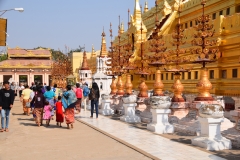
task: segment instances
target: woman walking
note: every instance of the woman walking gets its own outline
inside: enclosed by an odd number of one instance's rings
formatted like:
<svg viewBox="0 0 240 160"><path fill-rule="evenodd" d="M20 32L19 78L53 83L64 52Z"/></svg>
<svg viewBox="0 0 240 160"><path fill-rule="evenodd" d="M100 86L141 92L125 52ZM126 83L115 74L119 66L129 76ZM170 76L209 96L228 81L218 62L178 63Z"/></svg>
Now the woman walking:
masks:
<svg viewBox="0 0 240 160"><path fill-rule="evenodd" d="M33 115L34 113L36 117L35 118L36 123L38 126L39 128L42 123L42 120L43 110L45 103L45 97L43 96L41 88L38 88L36 93L34 97L31 102L31 106L34 105Z"/></svg>
<svg viewBox="0 0 240 160"><path fill-rule="evenodd" d="M89 100L91 100L91 114L90 118L93 118L94 107L95 105L96 117L97 119L98 117L98 111L99 99L100 95L99 88L96 82L93 82L92 84L92 88L91 88L89 96Z"/></svg>
<svg viewBox="0 0 240 160"><path fill-rule="evenodd" d="M28 85L26 85L24 90L22 92L21 97L21 101L23 105L23 110L24 114L30 116L30 99L31 101L30 97L31 99L30 95L32 91L31 88L30 90Z"/></svg>
<svg viewBox="0 0 240 160"><path fill-rule="evenodd" d="M65 110L65 118L68 129L70 129L70 124L72 129L73 128L74 118L74 110L76 103L77 99L75 94L73 90L71 89L71 85L67 85L66 89L68 90L63 93L62 102L63 106Z"/></svg>
<svg viewBox="0 0 240 160"><path fill-rule="evenodd" d="M77 113L80 113L81 111L81 105L83 92L81 88L80 89L80 85L78 82L76 85L76 88L74 92L75 92L77 99L76 105L76 109Z"/></svg>
<svg viewBox="0 0 240 160"><path fill-rule="evenodd" d="M52 91L50 86L48 86L46 87L47 91L44 93L44 97L47 99L45 100L49 102L49 106L50 104L51 106L53 109L54 107L55 104L54 103L55 96L56 96L54 92ZM52 119L53 119L54 113L54 109L53 110L52 108L51 114Z"/></svg>

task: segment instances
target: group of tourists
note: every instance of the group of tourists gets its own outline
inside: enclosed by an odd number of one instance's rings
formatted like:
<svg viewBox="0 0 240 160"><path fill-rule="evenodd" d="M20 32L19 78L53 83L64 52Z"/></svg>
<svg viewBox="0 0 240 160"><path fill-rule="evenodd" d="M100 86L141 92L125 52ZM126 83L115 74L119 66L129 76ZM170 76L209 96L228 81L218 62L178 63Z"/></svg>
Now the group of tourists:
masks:
<svg viewBox="0 0 240 160"><path fill-rule="evenodd" d="M10 85L9 82L4 82L1 90L0 91L0 101L1 123L1 127L0 132L9 131L8 127L9 123L9 117L11 109L18 91L23 108L23 114L29 116L30 116L31 111L37 126L40 127L42 125L44 120L46 122L46 126L50 125L51 120L54 120L54 116L56 116L56 120L57 126L62 127L62 124L65 120L68 129L72 129L74 121L75 113L80 113L81 111L82 105L84 105L84 110L86 110L87 102L89 99L91 102L91 114L90 118L93 118L94 107L96 111L96 118L98 118L98 108L100 93L97 83L93 82L90 90L86 81L81 87L78 82L75 86L67 85L65 89L58 88L56 84L52 87L44 85L41 83L32 83L31 88L27 85L24 86L20 84L20 85L17 89L13 87L13 84Z"/></svg>

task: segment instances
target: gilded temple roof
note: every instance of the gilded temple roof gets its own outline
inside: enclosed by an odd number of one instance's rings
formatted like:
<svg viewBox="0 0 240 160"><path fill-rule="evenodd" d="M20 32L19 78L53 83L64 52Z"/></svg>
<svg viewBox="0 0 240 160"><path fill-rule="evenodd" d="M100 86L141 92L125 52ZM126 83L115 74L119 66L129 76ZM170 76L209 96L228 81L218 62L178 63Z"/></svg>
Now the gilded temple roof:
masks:
<svg viewBox="0 0 240 160"><path fill-rule="evenodd" d="M9 58L14 57L51 57L51 51L48 49L38 48L40 49L22 49L18 47L14 48L11 48L13 49L8 48L8 54Z"/></svg>
<svg viewBox="0 0 240 160"><path fill-rule="evenodd" d="M24 60L14 59L11 59L7 60L0 62L0 68L51 68L52 60L34 60L30 59Z"/></svg>

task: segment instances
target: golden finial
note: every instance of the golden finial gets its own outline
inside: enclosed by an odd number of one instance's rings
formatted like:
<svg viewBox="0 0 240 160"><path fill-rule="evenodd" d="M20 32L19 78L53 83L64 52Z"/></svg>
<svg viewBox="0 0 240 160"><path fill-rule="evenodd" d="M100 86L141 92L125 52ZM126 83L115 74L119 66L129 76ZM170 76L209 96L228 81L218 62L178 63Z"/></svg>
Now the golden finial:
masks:
<svg viewBox="0 0 240 160"><path fill-rule="evenodd" d="M149 2L145 1L145 5L144 12L145 14L148 10L148 3Z"/></svg>
<svg viewBox="0 0 240 160"><path fill-rule="evenodd" d="M104 57L107 56L107 52L106 43L105 37L106 35L104 31L104 27L103 26L102 38L101 49L100 53L100 57Z"/></svg>

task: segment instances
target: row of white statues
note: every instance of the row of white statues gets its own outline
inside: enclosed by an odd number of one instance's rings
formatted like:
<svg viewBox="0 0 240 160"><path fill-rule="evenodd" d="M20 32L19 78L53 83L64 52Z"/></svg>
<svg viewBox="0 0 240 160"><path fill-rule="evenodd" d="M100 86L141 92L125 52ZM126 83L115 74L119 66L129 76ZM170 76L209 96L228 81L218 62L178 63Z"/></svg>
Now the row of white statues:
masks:
<svg viewBox="0 0 240 160"><path fill-rule="evenodd" d="M200 124L200 133L197 137L192 139L192 145L199 146L208 150L215 150L232 149L232 142L221 135L221 129L220 131L221 124L224 120L224 107L219 104L207 104L201 102L195 106L198 110L198 120ZM137 96L135 95L121 96L114 96L110 95L102 94L101 99L101 107L100 114L107 116L115 114L117 110L121 115L120 120L129 123L140 123L141 119L137 114L136 116ZM171 112L170 106L172 104L170 96L151 96L148 103L151 107L150 111L152 115L152 121L147 124L147 129L158 134L174 133L174 126L169 123L169 115Z"/></svg>

